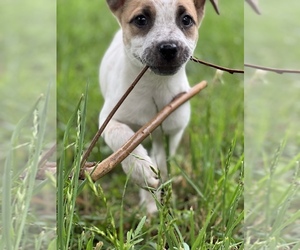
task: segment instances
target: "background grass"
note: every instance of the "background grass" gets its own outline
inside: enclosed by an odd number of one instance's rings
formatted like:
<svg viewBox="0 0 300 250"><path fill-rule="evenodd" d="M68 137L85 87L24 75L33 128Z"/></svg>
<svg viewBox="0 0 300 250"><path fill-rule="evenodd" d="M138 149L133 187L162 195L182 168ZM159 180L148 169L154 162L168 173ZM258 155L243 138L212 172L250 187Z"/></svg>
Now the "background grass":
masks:
<svg viewBox="0 0 300 250"><path fill-rule="evenodd" d="M300 245L299 180L300 140L299 127L300 110L299 101L300 92L299 85L299 75L286 74L281 75L246 69L245 80L245 209L246 216L245 223L246 249L299 249ZM299 2L293 1L293 3L268 1L260 1L262 15L258 16L249 8L245 8L245 61L249 63L286 69L299 69L299 54L298 43L300 36L299 28L297 24L297 13L296 9L300 7Z"/></svg>
<svg viewBox="0 0 300 250"><path fill-rule="evenodd" d="M243 208L242 190L243 146L243 75L216 75L215 70L190 62L187 71L191 85L204 79L208 80L209 86L198 96L192 100L192 117L183 139L177 155L170 163L173 189L168 188L165 205L159 209L158 216L143 218L147 214L139 205L138 188L128 180L122 170L118 168L102 179L95 185L90 183L84 187L65 182L64 197L81 192L77 199L76 207L72 207L74 214L66 207L73 204L66 198L62 202L63 218L59 223L63 227L73 219L70 245L72 249L92 249L88 247L103 245L104 249L142 249L162 249L167 245L172 249L187 248L196 249L233 249L242 248L242 230ZM108 9L104 1L92 1L88 3L79 1L60 0L57 5L58 13L57 17L58 81L57 85L58 129L58 142L61 146L63 134L69 126L67 124L69 119L76 110L77 103L88 83L89 87L85 100L87 105L85 120L86 131L84 135L76 131L77 124L67 132L68 138L64 153L65 167L75 166L78 152L74 153L76 143L84 136L85 149L98 128L98 115L103 102L98 85L98 69L100 61L118 26ZM228 67L243 68L243 3L237 0L219 4L222 14L218 17L208 3L206 17L200 30L200 37L195 57ZM101 140L93 151L89 161L100 161L111 153Z"/></svg>
<svg viewBox="0 0 300 250"><path fill-rule="evenodd" d="M0 138L1 142L0 149L0 194L1 213L0 230L0 249L53 249L50 243L55 237L55 228L56 224L55 217L55 179L52 175L44 181L35 181L38 161L42 153L54 144L56 136L56 90L55 86L56 70L56 24L55 15L56 9L55 2L51 1L40 2L35 0L29 1L11 0L13 1L0 1L0 27L1 31L0 40L1 49L0 56L0 88L1 94L0 107Z"/></svg>

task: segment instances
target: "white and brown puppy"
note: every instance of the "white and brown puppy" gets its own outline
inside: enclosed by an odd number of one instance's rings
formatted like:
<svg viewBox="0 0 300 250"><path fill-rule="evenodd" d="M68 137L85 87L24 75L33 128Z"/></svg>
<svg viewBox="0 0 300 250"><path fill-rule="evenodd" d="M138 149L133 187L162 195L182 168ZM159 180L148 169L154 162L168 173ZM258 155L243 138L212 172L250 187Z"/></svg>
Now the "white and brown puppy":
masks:
<svg viewBox="0 0 300 250"><path fill-rule="evenodd" d="M125 92L144 66L147 65L151 68L146 73L119 109L104 131L103 136L108 146L114 151L123 146L135 131L150 120L178 94L189 90L189 85L185 70L185 65L193 53L198 40L198 28L203 17L205 0L106 0L113 14L118 18L121 29L115 36L102 61L100 68L100 76L101 90L105 101L99 117L101 125L120 98ZM142 187L150 186L156 188L163 181L167 180L166 154L164 148L163 135L169 135L170 155L174 154L190 117L190 103L185 103L164 121L161 127L152 134L152 149L150 155L141 144L121 163L126 174L130 174L133 181ZM141 188L141 201L145 202L149 213L156 211L156 204L150 193ZM157 172L152 169L160 171L162 180L158 179Z"/></svg>

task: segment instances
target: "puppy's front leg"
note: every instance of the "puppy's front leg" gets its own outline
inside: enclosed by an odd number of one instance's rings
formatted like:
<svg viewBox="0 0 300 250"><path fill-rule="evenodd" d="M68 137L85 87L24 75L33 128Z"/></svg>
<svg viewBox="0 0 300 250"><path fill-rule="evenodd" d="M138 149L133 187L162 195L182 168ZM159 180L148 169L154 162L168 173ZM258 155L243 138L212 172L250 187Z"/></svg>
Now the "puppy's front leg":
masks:
<svg viewBox="0 0 300 250"><path fill-rule="evenodd" d="M163 136L161 132L156 131L152 135L153 142L152 143L151 159L155 164L159 168L162 181L162 183L166 181L168 176L166 160L166 156L164 144L164 140ZM157 212L157 208L155 198L159 203L161 199L161 191L156 191L155 194L149 192L141 188L140 192L141 204L145 204L148 213L151 214Z"/></svg>
<svg viewBox="0 0 300 250"><path fill-rule="evenodd" d="M164 137L162 133L157 131L153 135L153 140L151 156L152 160L158 167L160 171L162 182L168 181L168 174L167 163L166 154L166 150L164 141ZM157 208L155 198L159 203L161 199L161 192L156 190L155 195L157 197L153 197L153 194L143 189L140 190L141 203L145 203L148 213L152 214L156 212ZM175 153L183 133L185 129L181 129L175 133L168 136L169 142L169 156L173 156Z"/></svg>
<svg viewBox="0 0 300 250"><path fill-rule="evenodd" d="M130 175L135 183L142 187L150 187L157 188L160 182L157 175L157 168L153 163L146 150L142 145L138 145L136 149L122 162L122 166L125 173ZM131 128L125 124L119 122L115 120L111 120L107 126L104 132L103 136L106 143L113 151L115 151L121 148L134 134ZM155 169L155 171L152 170Z"/></svg>

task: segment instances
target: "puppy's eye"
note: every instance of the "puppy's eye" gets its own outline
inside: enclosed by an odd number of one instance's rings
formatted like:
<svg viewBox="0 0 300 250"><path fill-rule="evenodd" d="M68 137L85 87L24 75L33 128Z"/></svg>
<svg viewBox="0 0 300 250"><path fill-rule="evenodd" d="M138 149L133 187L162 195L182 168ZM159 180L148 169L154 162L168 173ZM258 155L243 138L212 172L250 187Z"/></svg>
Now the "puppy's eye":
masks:
<svg viewBox="0 0 300 250"><path fill-rule="evenodd" d="M146 16L142 15L138 15L140 16L137 16L132 20L134 24L138 27L143 27L147 25L148 24L148 20Z"/></svg>
<svg viewBox="0 0 300 250"><path fill-rule="evenodd" d="M187 15L184 15L182 18L182 24L186 27L191 27L194 23L194 22L191 16Z"/></svg>

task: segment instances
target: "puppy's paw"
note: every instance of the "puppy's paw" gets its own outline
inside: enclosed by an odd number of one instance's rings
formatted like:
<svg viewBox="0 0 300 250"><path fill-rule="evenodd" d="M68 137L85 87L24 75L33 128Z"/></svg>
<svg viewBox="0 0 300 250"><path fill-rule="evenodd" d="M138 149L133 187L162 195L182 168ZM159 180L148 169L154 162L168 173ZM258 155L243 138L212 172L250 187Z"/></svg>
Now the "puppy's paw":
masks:
<svg viewBox="0 0 300 250"><path fill-rule="evenodd" d="M149 156L146 155L142 157L140 156L135 155L131 155L127 157L127 158L122 164L123 169L126 174L129 175L136 184L143 188L148 188L146 187L155 188L155 189L159 186L160 182L159 175L157 168L153 165L151 160Z"/></svg>
<svg viewBox="0 0 300 250"><path fill-rule="evenodd" d="M153 215L158 211L156 203L159 202L161 194L160 195L160 191L155 191L157 192L152 193L146 190L142 189L140 191L140 205L145 207L147 210L148 215Z"/></svg>

